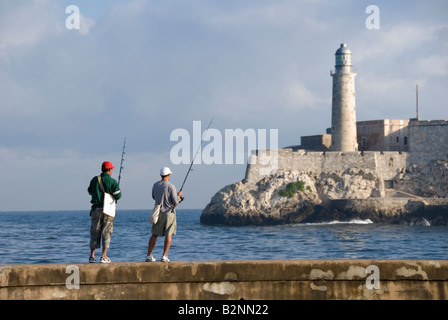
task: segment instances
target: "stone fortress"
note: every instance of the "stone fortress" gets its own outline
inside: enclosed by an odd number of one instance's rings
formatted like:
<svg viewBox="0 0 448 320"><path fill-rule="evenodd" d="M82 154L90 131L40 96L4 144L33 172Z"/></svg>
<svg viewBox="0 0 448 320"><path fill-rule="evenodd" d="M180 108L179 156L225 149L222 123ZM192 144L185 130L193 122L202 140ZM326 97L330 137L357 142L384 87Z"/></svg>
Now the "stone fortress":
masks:
<svg viewBox="0 0 448 320"><path fill-rule="evenodd" d="M332 122L326 134L301 137L301 145L275 150L257 150L253 152L247 166L245 178L240 182L229 185L218 191L203 211L200 222L208 224L255 225L359 219L369 219L374 222L440 225L448 225L448 120L422 121L418 117L408 120L381 120L356 122L355 83L356 73L352 72L352 52L342 43L335 55L336 59L335 70L329 73L333 79ZM291 197L280 196L280 192L289 184L302 181L307 189L298 191Z"/></svg>

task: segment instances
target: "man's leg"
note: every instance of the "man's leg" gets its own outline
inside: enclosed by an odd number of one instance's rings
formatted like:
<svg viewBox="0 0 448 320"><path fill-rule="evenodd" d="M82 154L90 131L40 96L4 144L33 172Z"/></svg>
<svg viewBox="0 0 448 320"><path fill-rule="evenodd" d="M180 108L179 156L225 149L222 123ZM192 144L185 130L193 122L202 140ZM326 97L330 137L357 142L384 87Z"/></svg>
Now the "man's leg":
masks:
<svg viewBox="0 0 448 320"><path fill-rule="evenodd" d="M165 238L164 245L164 249L163 256L167 256L168 254L168 252L170 248L172 240L172 235L170 234L171 235L166 235Z"/></svg>
<svg viewBox="0 0 448 320"><path fill-rule="evenodd" d="M107 257L107 252L108 248L107 247L103 247L102 252L102 257L105 258Z"/></svg>
<svg viewBox="0 0 448 320"><path fill-rule="evenodd" d="M103 248L102 253L102 257L105 258L107 257L107 251L110 245L111 235L113 232L114 221L114 217L109 216L105 214L103 214L102 219L102 246Z"/></svg>
<svg viewBox="0 0 448 320"><path fill-rule="evenodd" d="M101 218L100 216L101 210L93 210L91 214L91 218L90 237L90 257L94 257L95 253L95 249L100 248L101 234Z"/></svg>
<svg viewBox="0 0 448 320"><path fill-rule="evenodd" d="M148 245L148 251L147 255L150 256L152 256L152 252L156 244L157 238L158 236L154 234L153 233L149 240Z"/></svg>

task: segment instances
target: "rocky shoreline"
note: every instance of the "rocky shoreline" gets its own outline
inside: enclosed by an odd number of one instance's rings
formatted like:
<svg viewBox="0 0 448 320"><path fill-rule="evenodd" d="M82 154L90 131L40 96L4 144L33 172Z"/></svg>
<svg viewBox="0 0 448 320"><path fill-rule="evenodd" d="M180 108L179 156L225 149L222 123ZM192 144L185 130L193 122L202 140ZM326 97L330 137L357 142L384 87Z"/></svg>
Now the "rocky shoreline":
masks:
<svg viewBox="0 0 448 320"><path fill-rule="evenodd" d="M201 223L210 225L219 224L232 226L259 225L339 221L348 221L354 219L369 219L375 223L390 223L416 225L448 225L448 161L438 160L420 168L416 166L398 174L394 182L394 189L387 189L384 193L384 186L377 172L367 169L348 169L342 172L328 172L317 175L301 171L280 171L254 182L242 181L226 186L217 192L203 211L200 219ZM303 188L289 195L281 191L300 181Z"/></svg>

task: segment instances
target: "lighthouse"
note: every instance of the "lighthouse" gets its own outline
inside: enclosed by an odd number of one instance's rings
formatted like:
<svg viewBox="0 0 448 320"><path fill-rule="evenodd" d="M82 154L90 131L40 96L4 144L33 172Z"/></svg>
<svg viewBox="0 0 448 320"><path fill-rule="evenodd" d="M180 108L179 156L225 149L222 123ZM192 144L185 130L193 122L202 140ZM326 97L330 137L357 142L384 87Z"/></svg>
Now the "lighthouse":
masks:
<svg viewBox="0 0 448 320"><path fill-rule="evenodd" d="M352 71L351 58L352 54L344 42L335 53L335 70L330 72L333 79L332 100L331 144L330 151L357 151L356 117L355 100L355 79L356 73Z"/></svg>

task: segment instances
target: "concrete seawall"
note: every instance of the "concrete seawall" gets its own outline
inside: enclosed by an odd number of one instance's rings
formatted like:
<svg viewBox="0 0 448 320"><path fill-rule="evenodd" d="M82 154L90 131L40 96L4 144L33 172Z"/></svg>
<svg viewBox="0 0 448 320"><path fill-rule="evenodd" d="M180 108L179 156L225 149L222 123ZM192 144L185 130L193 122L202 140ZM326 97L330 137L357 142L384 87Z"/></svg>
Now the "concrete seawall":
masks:
<svg viewBox="0 0 448 320"><path fill-rule="evenodd" d="M0 266L0 299L80 299L84 300L103 299L209 299L295 299L299 300L320 299L419 299L448 300L448 260L263 260L261 261L190 261L165 263L117 262L106 265L98 264L9 265Z"/></svg>

